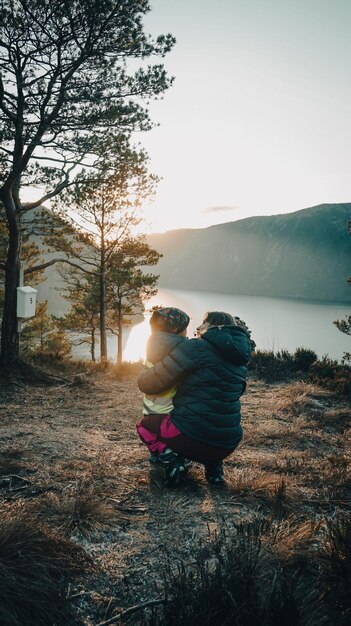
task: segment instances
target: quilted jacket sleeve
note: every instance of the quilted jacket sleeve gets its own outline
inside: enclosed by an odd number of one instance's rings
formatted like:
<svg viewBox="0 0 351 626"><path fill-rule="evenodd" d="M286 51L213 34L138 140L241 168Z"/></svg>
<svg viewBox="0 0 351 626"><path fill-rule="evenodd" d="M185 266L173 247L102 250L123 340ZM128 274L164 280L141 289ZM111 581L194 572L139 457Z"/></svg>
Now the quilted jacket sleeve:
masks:
<svg viewBox="0 0 351 626"><path fill-rule="evenodd" d="M147 368L141 371L137 380L139 388L143 393L152 394L157 394L166 390L178 382L186 374L198 366L197 351L192 339L174 349L170 354L150 368Z"/></svg>

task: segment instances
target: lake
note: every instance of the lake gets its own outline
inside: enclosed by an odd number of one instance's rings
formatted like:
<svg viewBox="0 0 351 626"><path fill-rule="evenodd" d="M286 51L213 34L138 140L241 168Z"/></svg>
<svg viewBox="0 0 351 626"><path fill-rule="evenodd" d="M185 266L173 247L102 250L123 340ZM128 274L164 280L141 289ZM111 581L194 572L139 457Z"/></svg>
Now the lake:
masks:
<svg viewBox="0 0 351 626"><path fill-rule="evenodd" d="M334 320L342 318L351 313L351 304L338 304L326 302L227 294L166 289L159 289L158 294L147 303L148 308L156 305L177 307L186 311L191 319L188 331L188 337L192 337L196 327L202 320L204 313L208 310L222 310L238 316L245 321L252 333L252 337L257 345L257 349L278 351L284 348L294 352L297 347L307 347L315 350L319 357L328 354L331 358L340 360L344 352L351 351L351 338L338 330L333 324ZM125 360L134 361L144 357L146 341L150 331L149 322L150 315L146 314L145 320L140 324L133 327L126 338L123 355ZM116 359L116 338L109 338L109 358Z"/></svg>

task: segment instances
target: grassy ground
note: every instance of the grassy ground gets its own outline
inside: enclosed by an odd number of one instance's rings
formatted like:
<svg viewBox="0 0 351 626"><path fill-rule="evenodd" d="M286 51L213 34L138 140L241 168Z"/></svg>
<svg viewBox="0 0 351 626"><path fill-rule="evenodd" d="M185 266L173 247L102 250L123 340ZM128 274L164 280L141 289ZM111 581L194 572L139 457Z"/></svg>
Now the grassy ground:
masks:
<svg viewBox="0 0 351 626"><path fill-rule="evenodd" d="M206 484L203 467L194 464L186 484L173 490L165 488L161 470L149 465L147 453L135 434L135 422L139 418L142 401L133 376L118 380L107 371L87 375L58 386L16 387L0 389L0 496L2 515L0 526L0 577L5 576L6 546L14 539L6 535L10 523L40 529L44 537L53 537L77 564L54 572L68 613L27 614L27 619L8 608L2 614L0 601L0 623L16 626L20 624L115 624L174 623L163 612L165 592L172 587L198 585L199 578L210 575L197 572L192 583L185 577L199 562L214 564L213 546L219 549L237 529L266 521L269 527L259 533L271 542L274 534L277 554L292 552L306 540L316 549L328 532L328 519L349 520L351 505L350 403L310 384L299 382L271 385L251 379L241 405L245 438L237 452L225 464L226 487L217 487ZM177 624L284 623L277 621L224 620L218 616L197 622L195 617L177 617ZM155 601L155 609L144 607L114 618L129 607ZM318 624L300 615L292 624ZM39 601L42 592L37 588L29 593ZM11 590L13 602L17 602L16 589ZM328 616L314 618L328 624ZM342 604L341 625L346 614Z"/></svg>

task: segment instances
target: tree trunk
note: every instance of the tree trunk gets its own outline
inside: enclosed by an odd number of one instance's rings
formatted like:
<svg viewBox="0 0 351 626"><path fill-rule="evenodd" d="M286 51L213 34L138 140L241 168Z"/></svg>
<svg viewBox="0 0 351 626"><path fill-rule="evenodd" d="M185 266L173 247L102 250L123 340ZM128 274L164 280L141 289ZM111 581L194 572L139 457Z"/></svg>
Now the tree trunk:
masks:
<svg viewBox="0 0 351 626"><path fill-rule="evenodd" d="M122 363L122 336L123 338L122 331L122 315L121 306L122 305L118 304L118 330L117 351L117 365L121 365Z"/></svg>
<svg viewBox="0 0 351 626"><path fill-rule="evenodd" d="M94 363L95 361L95 328L93 328L91 332L91 358Z"/></svg>
<svg viewBox="0 0 351 626"><path fill-rule="evenodd" d="M107 352L106 329L106 280L105 269L104 248L102 244L101 251L100 290L100 359L102 360L107 358Z"/></svg>
<svg viewBox="0 0 351 626"><path fill-rule="evenodd" d="M43 324L40 328L40 353L43 354L44 352L44 326Z"/></svg>
<svg viewBox="0 0 351 626"><path fill-rule="evenodd" d="M107 352L106 329L106 317L105 294L104 289L101 294L100 307L100 356L101 360L106 359L107 357Z"/></svg>
<svg viewBox="0 0 351 626"><path fill-rule="evenodd" d="M1 332L0 368L7 372L12 371L18 361L19 343L19 335L17 327L17 286L19 285L20 271L21 236L20 221L20 214L16 212L15 204L11 194L3 189L1 195L1 199L5 208L7 217L9 232L9 243L5 268L5 290L4 305Z"/></svg>

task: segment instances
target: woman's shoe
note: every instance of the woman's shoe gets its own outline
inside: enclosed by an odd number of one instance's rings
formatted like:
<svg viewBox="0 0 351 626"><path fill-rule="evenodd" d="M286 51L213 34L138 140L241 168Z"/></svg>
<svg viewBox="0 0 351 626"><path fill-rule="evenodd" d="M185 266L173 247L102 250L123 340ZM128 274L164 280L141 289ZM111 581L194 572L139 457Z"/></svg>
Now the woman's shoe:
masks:
<svg viewBox="0 0 351 626"><path fill-rule="evenodd" d="M225 480L224 479L224 466L223 461L219 461L210 465L205 465L205 475L208 482L212 484L224 484Z"/></svg>

